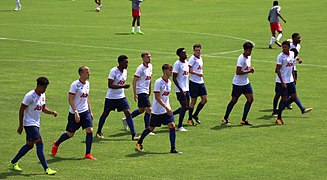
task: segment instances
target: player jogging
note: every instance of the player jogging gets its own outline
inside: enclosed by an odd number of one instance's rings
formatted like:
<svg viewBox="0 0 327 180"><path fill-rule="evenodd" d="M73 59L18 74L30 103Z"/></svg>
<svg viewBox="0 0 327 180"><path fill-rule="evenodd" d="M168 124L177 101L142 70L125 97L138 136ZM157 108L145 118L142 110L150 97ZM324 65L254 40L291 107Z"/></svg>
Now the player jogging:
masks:
<svg viewBox="0 0 327 180"><path fill-rule="evenodd" d="M282 27L279 21L279 16L286 24L286 20L282 17L280 13L282 7L278 6L278 1L274 1L273 3L273 7L270 10L268 16L268 20L270 23L270 27L272 35L272 36L269 43L269 48L272 49L273 49L272 43L274 42L280 47L281 47L281 43L279 42L282 37ZM276 36L276 31L279 33L277 37L277 39ZM276 39L275 41L275 37Z"/></svg>

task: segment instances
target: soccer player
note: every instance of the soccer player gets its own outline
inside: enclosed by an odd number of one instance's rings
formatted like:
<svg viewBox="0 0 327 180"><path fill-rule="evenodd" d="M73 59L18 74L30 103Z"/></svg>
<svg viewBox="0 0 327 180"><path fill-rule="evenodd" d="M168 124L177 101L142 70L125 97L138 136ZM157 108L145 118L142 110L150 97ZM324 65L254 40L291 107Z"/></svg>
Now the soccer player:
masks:
<svg viewBox="0 0 327 180"><path fill-rule="evenodd" d="M145 128L147 128L149 124L151 113L151 105L149 99L149 97L151 89L151 84L152 72L153 68L151 62L150 64L151 59L151 55L150 52L142 52L141 56L143 63L138 66L134 75L133 82L134 101L138 101L138 109L134 110L132 113L132 118L133 118L145 112L144 119ZM126 130L128 129L127 122L126 124L126 120L124 117L123 121L125 129ZM154 135L153 131L151 134Z"/></svg>
<svg viewBox="0 0 327 180"><path fill-rule="evenodd" d="M22 6L21 5L20 0L16 0L16 8L13 10L18 11L20 11Z"/></svg>
<svg viewBox="0 0 327 180"><path fill-rule="evenodd" d="M243 45L244 52L240 55L238 59L236 68L236 72L234 76L232 84L233 84L232 94L232 98L227 107L226 112L223 118L222 119L222 124L229 125L230 125L229 116L234 106L237 102L239 97L243 94L244 94L247 100L244 106L244 110L242 119L240 122L241 125L249 125L251 126L252 124L246 120L249 111L253 102L253 91L248 76L249 73L254 73L254 69L251 65L251 56L252 50L254 46L251 42L245 42Z"/></svg>
<svg viewBox="0 0 327 180"><path fill-rule="evenodd" d="M139 151L143 151L143 146L142 144L145 137L157 127L159 127L163 124L164 125L168 125L170 134L170 140L171 148L170 153L175 153L179 154L183 153L176 150L175 140L176 142L176 136L174 120L173 113L170 106L169 100L169 96L171 89L171 82L169 78L171 77L172 73L172 66L168 64L165 64L162 66L163 76L159 78L155 81L154 88L154 93L151 118L149 126L144 130L140 138L137 143L137 148Z"/></svg>
<svg viewBox="0 0 327 180"><path fill-rule="evenodd" d="M94 10L97 12L99 12L100 11L102 7L101 0L95 0L95 3L99 6Z"/></svg>
<svg viewBox="0 0 327 180"><path fill-rule="evenodd" d="M206 103L208 98L206 89L203 78L204 74L203 73L203 61L201 55L201 44L194 44L193 48L193 52L194 54L190 57L188 62L189 66L190 77L189 86L190 91L191 101L189 108L189 113L188 124L193 125L194 125L192 118L194 118L197 123L201 125L201 122L198 117L199 112L200 112ZM201 97L201 101L198 105L194 114L192 114L198 97Z"/></svg>
<svg viewBox="0 0 327 180"><path fill-rule="evenodd" d="M189 86L188 82L189 70L189 66L187 61L187 57L186 50L183 48L178 48L176 52L176 55L180 57L179 58L174 64L173 73L173 79L175 86L175 90L177 97L178 100L181 106L181 107L176 110L175 110L173 114L179 114L179 120L177 130L182 132L189 131L183 127L182 123L185 116L185 114L189 107L189 98L190 100L189 93Z"/></svg>
<svg viewBox="0 0 327 180"><path fill-rule="evenodd" d="M140 8L140 3L144 1L142 0L131 0L132 2L132 15L133 19L132 24L132 29L131 34L138 34L142 35L145 34L141 31L140 22L141 11ZM135 33L135 22L137 22L137 30Z"/></svg>
<svg viewBox="0 0 327 180"><path fill-rule="evenodd" d="M296 88L294 78L295 77L294 72L294 52L290 50L290 42L286 41L285 40L282 44L282 52L277 56L276 71L277 72L276 79L276 94L281 94L282 98L279 104L278 115L276 122L276 123L280 125L284 124L282 120L282 112L286 106L287 106L293 102L297 99L298 99L296 91ZM313 109L311 108L303 108L302 110L301 108L302 114L305 113L309 112ZM287 99L288 95L292 96L291 97Z"/></svg>
<svg viewBox="0 0 327 180"><path fill-rule="evenodd" d="M270 9L268 17L268 21L270 22L270 27L272 35L271 40L270 38L269 48L272 49L273 49L272 43L275 41L275 42L279 47L281 47L281 43L279 42L282 37L282 27L279 21L279 16L286 24L286 20L282 17L280 13L282 7L278 6L278 1L276 0L274 1L273 2L273 7ZM277 39L276 37L276 31L279 33L277 37ZM276 41L275 39L276 38Z"/></svg>
<svg viewBox="0 0 327 180"><path fill-rule="evenodd" d="M136 132L134 126L131 113L130 112L130 108L124 92L125 87L126 89L130 87L130 84L125 84L126 79L127 81L127 77L128 57L125 55L120 55L118 58L118 66L111 69L109 74L108 81L108 89L105 100L104 109L104 110L99 120L97 133L96 134L97 137L101 139L104 138L102 131L102 128L104 124L106 119L109 115L110 111L114 111L116 108L118 112L119 112L123 111L125 115L127 123L131 132L132 138L132 140L138 140L140 136L136 136Z"/></svg>
<svg viewBox="0 0 327 180"><path fill-rule="evenodd" d="M19 171L23 171L18 165L19 159L23 157L26 153L32 149L35 143L37 149L36 150L37 155L44 169L46 174L52 175L58 172L49 168L44 155L44 147L43 143L39 129L40 125L40 116L42 112L53 115L55 117L57 116L57 112L49 109L46 105L46 99L45 92L49 83L48 79L45 77L40 77L35 81L37 81L37 85L35 89L28 92L25 96L20 107L19 114L19 126L17 130L18 134L21 134L24 127L26 134L26 144L22 147L14 158L10 162L10 167L14 170Z"/></svg>
<svg viewBox="0 0 327 180"><path fill-rule="evenodd" d="M90 75L90 68L86 66L82 66L78 68L78 73L80 77L71 84L69 92L68 99L70 106L68 117L68 121L66 127L66 131L60 136L58 140L53 142L52 151L51 151L53 156L56 156L58 151L59 145L65 141L73 137L76 131L81 127L86 130L86 151L84 159L97 160L91 155L91 150L93 138L93 126L92 119L93 121L93 116L90 104L89 96L90 88L90 84L88 80Z"/></svg>

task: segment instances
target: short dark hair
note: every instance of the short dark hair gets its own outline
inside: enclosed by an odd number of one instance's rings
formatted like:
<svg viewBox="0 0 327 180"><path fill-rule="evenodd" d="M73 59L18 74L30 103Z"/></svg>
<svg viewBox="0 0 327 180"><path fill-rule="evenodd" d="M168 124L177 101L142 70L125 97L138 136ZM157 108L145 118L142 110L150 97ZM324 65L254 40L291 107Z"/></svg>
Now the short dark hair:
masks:
<svg viewBox="0 0 327 180"><path fill-rule="evenodd" d="M166 70L167 69L171 69L173 67L169 64L164 64L162 67L162 71Z"/></svg>
<svg viewBox="0 0 327 180"><path fill-rule="evenodd" d="M290 42L286 40L282 42L282 45L288 45L286 46L290 47Z"/></svg>
<svg viewBox="0 0 327 180"><path fill-rule="evenodd" d="M251 49L254 47L253 43L252 43L248 41L249 42L245 42L243 45L243 48L244 50Z"/></svg>
<svg viewBox="0 0 327 180"><path fill-rule="evenodd" d="M193 45L193 50L196 48L201 48L201 44L198 43Z"/></svg>
<svg viewBox="0 0 327 180"><path fill-rule="evenodd" d="M293 41L299 34L300 36L300 34L296 32L292 34L292 37Z"/></svg>
<svg viewBox="0 0 327 180"><path fill-rule="evenodd" d="M37 80L37 85L44 86L49 84L49 80L45 77L41 77L37 78L36 82Z"/></svg>
<svg viewBox="0 0 327 180"><path fill-rule="evenodd" d="M182 51L186 49L184 48L178 48L176 52L177 53L175 54L179 56Z"/></svg>
<svg viewBox="0 0 327 180"><path fill-rule="evenodd" d="M80 76L86 68L87 69L89 68L86 66L81 66L80 68L79 66L78 73Z"/></svg>
<svg viewBox="0 0 327 180"><path fill-rule="evenodd" d="M273 6L274 6L278 5L278 1L276 0L274 1L273 2Z"/></svg>
<svg viewBox="0 0 327 180"><path fill-rule="evenodd" d="M151 53L147 51L143 52L142 51L141 57L143 58L147 55Z"/></svg>
<svg viewBox="0 0 327 180"><path fill-rule="evenodd" d="M129 58L125 55L120 55L118 58L118 62L119 64L124 60Z"/></svg>

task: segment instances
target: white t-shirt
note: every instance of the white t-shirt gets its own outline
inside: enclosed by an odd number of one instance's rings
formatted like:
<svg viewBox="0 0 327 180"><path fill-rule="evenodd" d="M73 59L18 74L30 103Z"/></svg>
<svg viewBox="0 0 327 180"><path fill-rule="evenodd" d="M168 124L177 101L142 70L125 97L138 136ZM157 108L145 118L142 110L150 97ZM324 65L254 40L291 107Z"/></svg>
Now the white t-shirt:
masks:
<svg viewBox="0 0 327 180"><path fill-rule="evenodd" d="M42 112L42 110L46 103L46 98L45 93L41 94L41 96L38 95L35 91L36 90L30 90L25 96L22 102L22 104L26 105L28 107L24 110L23 125L24 126L35 126L39 127L40 125L40 116Z"/></svg>
<svg viewBox="0 0 327 180"><path fill-rule="evenodd" d="M152 64L148 64L147 68L144 64L142 64L138 66L134 75L135 76L139 78L136 82L136 94L139 94L144 93L149 94L149 86L151 82L152 72L153 69Z"/></svg>
<svg viewBox="0 0 327 180"><path fill-rule="evenodd" d="M247 58L242 54L241 54L238 59L236 67L241 67L241 70L244 71L249 70L251 66L251 56L248 56ZM232 84L240 86L247 85L249 83L250 83L248 76L248 74L239 75L235 74L233 80Z"/></svg>
<svg viewBox="0 0 327 180"><path fill-rule="evenodd" d="M171 89L171 82L168 78L168 81L166 81L161 77L157 79L154 84L154 92L158 92L160 93L160 97L164 103L165 103L167 107L171 109L169 101L169 96ZM166 109L156 100L155 95L153 96L152 113L158 115L167 113Z"/></svg>
<svg viewBox="0 0 327 180"><path fill-rule="evenodd" d="M115 67L110 70L110 72L108 78L109 79L113 80L113 84L117 86L122 86L124 85L126 80L127 80L127 70L125 69L124 68L123 72L118 69L118 67ZM107 92L106 97L108 99L120 99L125 97L124 90L124 88L114 89L109 88Z"/></svg>
<svg viewBox="0 0 327 180"><path fill-rule="evenodd" d="M73 100L77 111L80 113L87 111L89 109L88 104L88 97L90 89L90 84L87 80L85 83L83 83L79 80L77 80L73 82L70 87L69 94L75 95ZM69 112L73 114L75 114L75 113L72 108L73 107L70 107Z"/></svg>
<svg viewBox="0 0 327 180"><path fill-rule="evenodd" d="M174 64L173 73L176 74L177 74L177 80L181 89L185 92L185 91L189 91L189 84L188 80L189 68L188 61L187 63L186 59L184 63L179 60L177 60ZM180 92L180 91L175 84L175 92Z"/></svg>
<svg viewBox="0 0 327 180"><path fill-rule="evenodd" d="M198 59L196 56L192 55L189 59L188 63L189 65L189 67L191 67L193 71L197 72L198 73L203 74L203 61L201 55ZM195 83L201 84L204 83L203 77L199 77L199 76L194 74L190 74L190 81L194 82Z"/></svg>
<svg viewBox="0 0 327 180"><path fill-rule="evenodd" d="M291 50L289 53L289 55L285 54L282 51L277 57L277 63L278 65L282 65L280 70L282 78L284 83L290 83L294 81L294 79L292 73L294 62L294 54ZM276 75L276 82L282 83L281 82L277 74Z"/></svg>
<svg viewBox="0 0 327 180"><path fill-rule="evenodd" d="M301 44L297 44L296 47L292 42L290 45L290 49L296 48L295 49L297 50L298 54L299 54L301 46L299 45ZM294 65L294 71L298 70L296 68L296 60L295 58Z"/></svg>

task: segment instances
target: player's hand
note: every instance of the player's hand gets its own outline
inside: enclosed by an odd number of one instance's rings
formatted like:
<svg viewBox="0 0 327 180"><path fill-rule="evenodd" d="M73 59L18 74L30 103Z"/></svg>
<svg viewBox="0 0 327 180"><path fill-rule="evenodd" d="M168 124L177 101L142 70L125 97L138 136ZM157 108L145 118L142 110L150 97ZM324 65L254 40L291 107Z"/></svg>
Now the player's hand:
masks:
<svg viewBox="0 0 327 180"><path fill-rule="evenodd" d="M75 112L75 122L78 123L80 122L80 118L79 114Z"/></svg>
<svg viewBox="0 0 327 180"><path fill-rule="evenodd" d="M93 120L93 114L94 113L90 112L91 119Z"/></svg>
<svg viewBox="0 0 327 180"><path fill-rule="evenodd" d="M130 87L130 84L126 84L125 83L124 88L126 88L126 89Z"/></svg>
<svg viewBox="0 0 327 180"><path fill-rule="evenodd" d="M57 117L58 113L55 111L54 110L51 114L55 117Z"/></svg>
<svg viewBox="0 0 327 180"><path fill-rule="evenodd" d="M281 83L283 88L287 88L287 86L284 82L282 83Z"/></svg>
<svg viewBox="0 0 327 180"><path fill-rule="evenodd" d="M204 75L205 74L201 74L199 72L198 76L200 77L203 77Z"/></svg>
<svg viewBox="0 0 327 180"><path fill-rule="evenodd" d="M167 110L167 114L170 116L172 116L173 115L173 111L170 109L165 109Z"/></svg>
<svg viewBox="0 0 327 180"><path fill-rule="evenodd" d="M286 22L286 20L282 20L284 21L285 24Z"/></svg>
<svg viewBox="0 0 327 180"><path fill-rule="evenodd" d="M23 128L22 126L19 126L17 130L18 135L19 134L22 134Z"/></svg>
<svg viewBox="0 0 327 180"><path fill-rule="evenodd" d="M254 73L255 70L253 66L250 70L251 73Z"/></svg>
<svg viewBox="0 0 327 180"><path fill-rule="evenodd" d="M303 62L301 58L297 58L298 63L301 64Z"/></svg>
<svg viewBox="0 0 327 180"><path fill-rule="evenodd" d="M138 98L138 95L136 94L134 94L134 101L136 102Z"/></svg>

